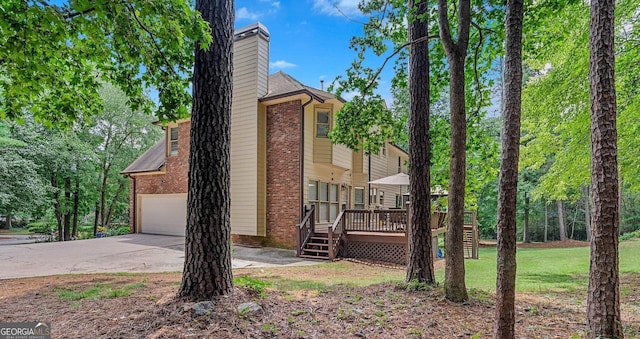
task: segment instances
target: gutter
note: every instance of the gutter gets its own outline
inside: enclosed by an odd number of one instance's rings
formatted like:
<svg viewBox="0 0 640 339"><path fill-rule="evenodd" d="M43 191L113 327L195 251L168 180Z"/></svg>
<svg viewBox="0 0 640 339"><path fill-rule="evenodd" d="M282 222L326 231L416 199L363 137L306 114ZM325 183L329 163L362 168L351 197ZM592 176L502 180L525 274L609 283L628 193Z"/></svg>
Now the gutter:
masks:
<svg viewBox="0 0 640 339"><path fill-rule="evenodd" d="M304 160L305 132L304 134L305 126L305 110L306 106L310 104L315 98L309 94L309 100L301 105L301 113L300 142L300 151L299 149L300 157L300 187L299 206L301 211L300 218L301 221L305 214L304 197L304 186L305 182L304 177Z"/></svg>

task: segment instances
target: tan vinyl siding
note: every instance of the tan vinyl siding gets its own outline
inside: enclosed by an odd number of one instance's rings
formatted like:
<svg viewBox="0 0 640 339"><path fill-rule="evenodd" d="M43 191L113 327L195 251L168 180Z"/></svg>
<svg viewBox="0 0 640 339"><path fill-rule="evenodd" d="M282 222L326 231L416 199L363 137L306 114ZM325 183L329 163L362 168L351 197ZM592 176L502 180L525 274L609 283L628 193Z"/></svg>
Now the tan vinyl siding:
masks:
<svg viewBox="0 0 640 339"><path fill-rule="evenodd" d="M319 163L315 161L316 157L315 151L318 140L329 142L328 149L332 148L331 141L327 138L315 138L315 107L328 107L327 104L315 106L311 104L305 107L305 116L304 127L305 131L304 150L304 170L303 201L305 205L309 205L309 181L311 180L335 184L339 185L340 206L348 202L344 198L352 184L352 174L348 167L344 168L332 164L332 157L327 158L325 163ZM340 108L342 104L336 100L331 100L332 112ZM351 152L349 152L347 156L350 164Z"/></svg>
<svg viewBox="0 0 640 339"><path fill-rule="evenodd" d="M352 167L352 153L353 153L350 149L343 145L333 145L333 165L341 167L345 169L348 169Z"/></svg>
<svg viewBox="0 0 640 339"><path fill-rule="evenodd" d="M352 152L352 169L354 174L356 173L361 174L359 173L364 173L364 154L363 150L360 150L356 152Z"/></svg>
<svg viewBox="0 0 640 339"><path fill-rule="evenodd" d="M260 33L243 39L236 40L234 44L234 68L232 110L231 123L231 165L232 171L230 176L231 186L231 221L232 233L242 235L265 235L265 198L266 184L265 173L264 149L265 132L259 130L265 128L266 123L260 123L258 111L258 97L266 92L266 79L268 71L268 41Z"/></svg>
<svg viewBox="0 0 640 339"><path fill-rule="evenodd" d="M332 145L330 139L326 138L315 138L315 133L314 136L313 155L314 163L327 164L331 164L332 160Z"/></svg>

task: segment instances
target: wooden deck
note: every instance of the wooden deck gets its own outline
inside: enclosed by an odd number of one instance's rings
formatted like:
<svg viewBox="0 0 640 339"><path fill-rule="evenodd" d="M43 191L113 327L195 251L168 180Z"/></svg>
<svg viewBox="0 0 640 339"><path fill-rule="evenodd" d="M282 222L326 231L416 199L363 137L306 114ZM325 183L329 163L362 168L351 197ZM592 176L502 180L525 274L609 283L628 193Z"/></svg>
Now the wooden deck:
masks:
<svg viewBox="0 0 640 339"><path fill-rule="evenodd" d="M389 262L399 264L406 264L408 253L408 240L407 231L409 227L406 210L343 210L332 225L316 225L314 221L314 208L312 207L307 213L302 223L298 225L298 256L333 260L338 257L355 258ZM465 212L465 258L478 258L478 245L476 217L475 212ZM446 212L435 212L432 216L431 224L432 232L432 244L434 259L437 255L439 235L446 232Z"/></svg>

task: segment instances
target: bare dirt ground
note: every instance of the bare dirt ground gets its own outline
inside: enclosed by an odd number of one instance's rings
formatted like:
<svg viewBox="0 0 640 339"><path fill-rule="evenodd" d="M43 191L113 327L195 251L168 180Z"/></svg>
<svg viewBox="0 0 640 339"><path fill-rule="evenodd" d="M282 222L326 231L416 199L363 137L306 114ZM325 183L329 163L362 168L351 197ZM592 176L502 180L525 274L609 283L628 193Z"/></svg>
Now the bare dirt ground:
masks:
<svg viewBox="0 0 640 339"><path fill-rule="evenodd" d="M155 274L109 274L71 275L5 280L0 280L0 321L51 321L53 338L166 338L189 337L226 338L444 338L491 338L494 310L494 295L483 291L470 290L470 300L463 305L444 301L441 287L419 292L399 283L385 283L364 287L348 287L337 285L316 289L267 289L264 297L258 296L253 289L237 288L232 295L215 299L215 308L210 314L195 317L189 309L194 303L175 297L182 277L179 273ZM561 338L584 337L586 333L584 293L573 292L550 295L518 294L516 332L519 338ZM621 278L622 316L627 338L640 337L640 274L622 274ZM244 314L238 311L237 305L252 300L262 306L262 313ZM348 263L349 273L355 278L374 268L359 263ZM378 272L398 269L375 267ZM283 280L293 271L283 271ZM244 270L239 273L252 275L250 270ZM257 277L261 270L254 270Z"/></svg>

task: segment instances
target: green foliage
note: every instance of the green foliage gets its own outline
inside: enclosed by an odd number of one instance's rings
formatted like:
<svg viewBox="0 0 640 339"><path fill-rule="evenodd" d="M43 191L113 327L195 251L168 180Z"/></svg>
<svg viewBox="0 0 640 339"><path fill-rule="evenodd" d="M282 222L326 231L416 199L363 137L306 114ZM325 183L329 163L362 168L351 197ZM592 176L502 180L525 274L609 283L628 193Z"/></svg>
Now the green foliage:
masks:
<svg viewBox="0 0 640 339"><path fill-rule="evenodd" d="M0 103L0 119L22 120L28 110L37 121L51 125L70 126L76 121L101 111L104 103L98 92L102 81L116 84L129 97L128 104L132 109L151 113L154 104L144 95L144 88L154 87L159 90L160 106L156 114L162 120L186 116L191 100L187 91L195 47L198 42L206 49L211 41L210 29L188 0L153 1L137 0L124 2L83 0L63 2L59 5L51 5L43 1L8 0L1 3L0 36L0 96L4 98Z"/></svg>
<svg viewBox="0 0 640 339"><path fill-rule="evenodd" d="M546 16L539 15L534 18L537 30L527 32L531 35L530 44L526 51L527 63L536 72L523 91L523 127L521 169L536 170L547 167L532 193L534 199L575 201L580 195L580 186L590 184L590 135L589 70L589 6L581 1L564 1L548 10ZM637 86L640 73L635 65L638 58L638 29L626 30L624 25L629 25L638 8L638 2L627 0L616 3L616 26L621 33L616 36L616 76L618 123L618 154L621 177L630 191L637 192L640 188L640 177L636 174L640 155L638 151L638 126L640 101ZM549 6L551 2L545 1L540 3Z"/></svg>
<svg viewBox="0 0 640 339"><path fill-rule="evenodd" d="M622 241L628 240L636 238L640 238L640 230L636 230L636 231L625 233L620 236L619 240Z"/></svg>
<svg viewBox="0 0 640 339"><path fill-rule="evenodd" d="M55 231L55 226L51 223L47 221L41 221L37 222L32 222L28 224L28 228L29 232L33 233L44 234L50 234Z"/></svg>
<svg viewBox="0 0 640 339"><path fill-rule="evenodd" d="M238 287L244 288L250 291L261 298L264 298L266 295L266 289L269 285L268 283L262 280L250 277L247 275L243 275L234 278L234 285Z"/></svg>

